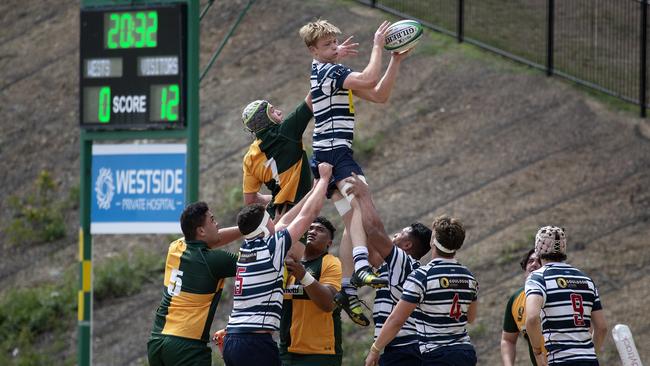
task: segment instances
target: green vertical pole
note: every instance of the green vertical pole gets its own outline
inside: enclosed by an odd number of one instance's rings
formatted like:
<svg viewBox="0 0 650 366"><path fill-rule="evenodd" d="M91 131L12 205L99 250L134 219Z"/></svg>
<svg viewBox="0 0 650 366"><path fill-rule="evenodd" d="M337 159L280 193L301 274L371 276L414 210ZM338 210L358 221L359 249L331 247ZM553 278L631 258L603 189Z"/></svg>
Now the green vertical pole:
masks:
<svg viewBox="0 0 650 366"><path fill-rule="evenodd" d="M80 141L80 208L79 215L80 219L79 240L79 277L78 300L78 365L83 366L90 366L92 358L91 340L92 334L92 240L90 232L90 186L92 151L92 140L85 138L85 131L82 130Z"/></svg>
<svg viewBox="0 0 650 366"><path fill-rule="evenodd" d="M188 176L187 199L188 203L197 201L199 196L199 104L199 0L188 0L188 19L187 24L188 28L187 59L187 119L188 123L187 152L187 172Z"/></svg>

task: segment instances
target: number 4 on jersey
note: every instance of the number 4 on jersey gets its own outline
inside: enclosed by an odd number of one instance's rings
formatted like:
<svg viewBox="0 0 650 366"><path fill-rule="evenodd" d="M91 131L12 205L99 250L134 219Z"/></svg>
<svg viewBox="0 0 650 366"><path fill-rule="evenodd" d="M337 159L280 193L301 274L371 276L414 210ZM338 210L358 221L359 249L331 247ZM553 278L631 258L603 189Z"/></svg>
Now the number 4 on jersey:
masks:
<svg viewBox="0 0 650 366"><path fill-rule="evenodd" d="M449 316L457 321L461 318L462 314L461 306L459 302L459 296L457 292L454 296L450 311Z"/></svg>

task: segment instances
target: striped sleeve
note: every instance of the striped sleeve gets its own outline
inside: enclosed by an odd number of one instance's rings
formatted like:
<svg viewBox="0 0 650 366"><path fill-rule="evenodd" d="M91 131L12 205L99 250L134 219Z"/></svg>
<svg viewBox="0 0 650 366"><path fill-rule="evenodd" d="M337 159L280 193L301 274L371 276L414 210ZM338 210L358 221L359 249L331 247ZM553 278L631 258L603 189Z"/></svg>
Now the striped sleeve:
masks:
<svg viewBox="0 0 650 366"><path fill-rule="evenodd" d="M320 73L323 73L321 77L323 78L319 77L320 81L320 88L322 92L326 95L332 95L339 90L343 88L343 84L348 75L353 71L341 64L336 64L329 67L325 67L320 70Z"/></svg>
<svg viewBox="0 0 650 366"><path fill-rule="evenodd" d="M421 269L418 269L410 274L407 279L404 285L404 290L401 299L411 303L420 303L422 300L426 291L426 287L427 273Z"/></svg>
<svg viewBox="0 0 650 366"><path fill-rule="evenodd" d="M273 239L275 240L269 240L268 244L270 253L273 253L273 266L277 271L281 270L284 264L284 259L289 250L291 246L291 237L287 229L284 229L274 234Z"/></svg>
<svg viewBox="0 0 650 366"><path fill-rule="evenodd" d="M596 311L604 309L602 307L602 306L597 288L594 283L594 296L595 296L592 307L592 311Z"/></svg>
<svg viewBox="0 0 650 366"><path fill-rule="evenodd" d="M412 263L405 251L395 246L394 245L390 253L385 259L385 261L388 267L388 278L390 286L401 286L412 271Z"/></svg>
<svg viewBox="0 0 650 366"><path fill-rule="evenodd" d="M545 281L543 276L543 272L538 272L539 270L530 274L526 281L525 286L525 292L527 297L531 295L537 295L542 296L543 300L543 304L546 303L546 286Z"/></svg>

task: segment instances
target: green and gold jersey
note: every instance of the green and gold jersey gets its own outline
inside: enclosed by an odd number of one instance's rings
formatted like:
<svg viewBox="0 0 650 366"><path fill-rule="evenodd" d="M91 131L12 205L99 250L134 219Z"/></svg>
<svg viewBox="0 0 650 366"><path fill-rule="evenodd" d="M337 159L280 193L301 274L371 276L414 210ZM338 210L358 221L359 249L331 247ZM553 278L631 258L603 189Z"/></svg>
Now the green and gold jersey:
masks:
<svg viewBox="0 0 650 366"><path fill-rule="evenodd" d="M326 312L322 310L311 300L301 284L292 275L287 280L282 311L280 335L280 351L301 354L339 355L343 352L341 346L341 326L340 309L338 308L331 312ZM332 255L326 254L315 259L302 263L311 274L320 284L332 286L338 292L341 288L342 271L340 260Z"/></svg>
<svg viewBox="0 0 650 366"><path fill-rule="evenodd" d="M206 243L201 241L186 241L182 238L170 243L166 261L162 300L156 312L152 335L168 335L208 342L210 328L224 285L224 278L235 276L237 258L235 254L219 250L210 250Z"/></svg>
<svg viewBox="0 0 650 366"><path fill-rule="evenodd" d="M312 179L308 160L302 144L302 135L312 117L312 112L303 101L281 124L272 126L256 134L256 139L250 146L243 160L243 193L258 193L264 183L272 194L272 205L295 204L311 189Z"/></svg>
<svg viewBox="0 0 650 366"><path fill-rule="evenodd" d="M503 327L503 331L509 333L522 333L528 345L529 352L529 356L533 365L537 366L530 341L526 332L525 323L526 323L525 306L526 298L523 286L515 292L510 298L505 309ZM546 352L542 344L541 346L544 352Z"/></svg>

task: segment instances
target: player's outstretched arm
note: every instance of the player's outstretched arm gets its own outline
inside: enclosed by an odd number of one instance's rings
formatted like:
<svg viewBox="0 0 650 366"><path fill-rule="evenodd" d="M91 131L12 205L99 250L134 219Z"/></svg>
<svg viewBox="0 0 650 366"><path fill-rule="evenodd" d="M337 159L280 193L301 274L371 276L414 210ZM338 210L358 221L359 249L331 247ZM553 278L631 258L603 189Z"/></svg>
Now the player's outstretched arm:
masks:
<svg viewBox="0 0 650 366"><path fill-rule="evenodd" d="M313 192L316 186L317 180L313 182L312 189L294 206L275 221L276 228L276 232L285 229L298 215Z"/></svg>
<svg viewBox="0 0 650 366"><path fill-rule="evenodd" d="M397 77L402 60L410 53L410 50L400 54L393 52L391 58L388 68L379 82L374 88L365 90L365 89L354 90L354 94L362 99L381 104L386 103L390 97L393 88Z"/></svg>
<svg viewBox="0 0 650 366"><path fill-rule="evenodd" d="M234 241L242 238L242 235L237 226L233 226L235 227L230 227L219 229L219 239L215 242L207 243L209 248L213 249L221 247L226 245Z"/></svg>
<svg viewBox="0 0 650 366"><path fill-rule="evenodd" d="M373 46L369 62L362 72L351 72L346 78L343 83L343 87L346 89L356 90L361 89L370 89L376 86L379 81L380 77L382 51L385 41L387 30L391 23L384 21L379 27L375 33L374 37Z"/></svg>
<svg viewBox="0 0 650 366"><path fill-rule="evenodd" d="M327 188L332 172L332 165L325 163L321 163L318 165L320 178L317 182L311 193L307 198L298 215L288 224L287 229L291 237L292 243L291 247L287 255L296 258L302 258L304 251L304 246L297 242L307 230L313 221L318 215L325 201Z"/></svg>
<svg viewBox="0 0 650 366"><path fill-rule="evenodd" d="M267 194L262 194L258 192L254 193L244 193L244 203L245 205L256 204L258 203L264 205L268 205L271 200L272 196Z"/></svg>
<svg viewBox="0 0 650 366"><path fill-rule="evenodd" d="M375 251L380 255L382 259L389 256L393 247L392 242L385 230L383 223L378 214L373 202L367 185L353 172L352 177L345 180L350 184L347 193L352 194L357 198L362 213L362 223L367 236L368 248Z"/></svg>

